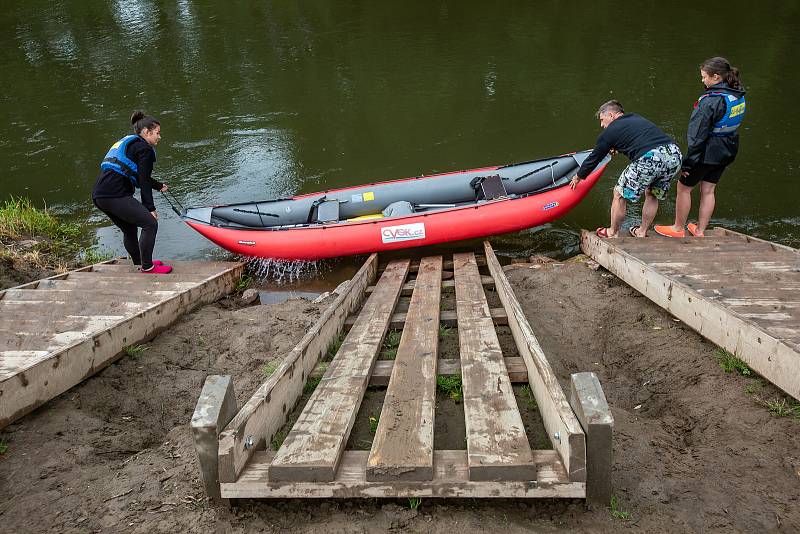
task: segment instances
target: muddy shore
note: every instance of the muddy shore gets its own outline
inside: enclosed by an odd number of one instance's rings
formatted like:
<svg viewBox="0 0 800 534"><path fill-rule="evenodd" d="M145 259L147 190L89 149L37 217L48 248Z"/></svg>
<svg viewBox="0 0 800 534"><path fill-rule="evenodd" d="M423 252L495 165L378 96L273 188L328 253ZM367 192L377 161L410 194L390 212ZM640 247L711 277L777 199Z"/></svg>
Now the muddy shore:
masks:
<svg viewBox="0 0 800 534"><path fill-rule="evenodd" d="M418 532L488 531L534 532L796 532L800 531L800 421L793 416L777 417L764 404L781 393L757 378L724 372L715 357L715 347L603 269L595 270L583 262L535 266L524 264L508 267L507 275L563 387L567 390L570 372L593 370L599 376L615 419L613 483L623 518L606 510L587 511L578 500L424 500L418 510L409 510L406 500L242 501L232 508L214 505L204 498L188 424L201 386L207 374L232 374L240 406L275 364L298 341L333 298L316 305L300 298L276 304L239 308L223 301L198 309L155 338L137 356L128 356L0 432L6 451L0 455L0 532L369 532L396 529ZM355 440L369 439L368 412L356 426ZM375 389L367 406L376 407L383 392ZM452 425L446 429L449 440L464 430ZM458 402L446 409L458 414ZM535 416L525 422L537 429ZM455 350L447 340L442 350ZM503 342L504 352L515 350Z"/></svg>

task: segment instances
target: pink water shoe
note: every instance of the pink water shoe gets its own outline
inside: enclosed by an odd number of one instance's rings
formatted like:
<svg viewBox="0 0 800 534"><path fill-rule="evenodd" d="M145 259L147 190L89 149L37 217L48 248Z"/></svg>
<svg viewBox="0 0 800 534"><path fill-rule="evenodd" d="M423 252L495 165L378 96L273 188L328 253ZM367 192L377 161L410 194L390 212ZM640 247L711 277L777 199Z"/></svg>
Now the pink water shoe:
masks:
<svg viewBox="0 0 800 534"><path fill-rule="evenodd" d="M148 270L140 269L140 272L144 274L167 274L172 272L173 268L168 265L162 265L164 264L158 265L154 264L152 268Z"/></svg>

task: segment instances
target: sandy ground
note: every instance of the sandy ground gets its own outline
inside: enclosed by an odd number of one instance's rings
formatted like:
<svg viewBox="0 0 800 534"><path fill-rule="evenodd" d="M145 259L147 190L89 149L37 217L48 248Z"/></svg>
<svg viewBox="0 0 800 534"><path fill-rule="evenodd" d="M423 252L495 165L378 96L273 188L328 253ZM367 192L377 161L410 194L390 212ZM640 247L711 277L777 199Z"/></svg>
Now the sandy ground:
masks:
<svg viewBox="0 0 800 534"><path fill-rule="evenodd" d="M613 485L627 519L614 518L608 509L587 511L579 500L514 501L426 500L414 511L402 500L240 501L232 508L215 505L204 499L188 423L204 379L209 374L232 374L240 405L263 379L263 369L281 358L299 340L330 300L318 305L302 300L238 309L225 300L195 311L155 338L139 356L128 356L0 432L7 449L0 457L0 532L369 532L393 530L442 533L504 530L511 532L800 532L800 420L773 415L762 403L781 394L756 379L723 372L713 355L716 348L608 273L592 270L584 263L511 267L507 274L565 389L571 372L591 370L599 374L615 419ZM463 435L463 425L458 425L459 403L440 398L446 441L436 441L453 447ZM356 427L357 440L369 440L368 411L379 406L383 393L372 389ZM534 443L540 422L530 413L525 422ZM452 337L441 344L448 355L455 351ZM514 349L500 333L506 355L513 355Z"/></svg>

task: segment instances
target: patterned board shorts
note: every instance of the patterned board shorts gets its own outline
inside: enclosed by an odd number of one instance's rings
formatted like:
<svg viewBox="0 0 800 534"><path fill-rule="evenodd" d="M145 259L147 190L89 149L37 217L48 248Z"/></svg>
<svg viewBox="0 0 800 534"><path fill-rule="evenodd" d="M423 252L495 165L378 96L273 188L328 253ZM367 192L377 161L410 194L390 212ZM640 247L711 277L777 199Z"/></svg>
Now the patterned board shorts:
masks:
<svg viewBox="0 0 800 534"><path fill-rule="evenodd" d="M672 180L681 168L682 155L678 146L674 144L670 144L657 147L649 151L628 165L621 174L615 189L623 198L632 201L637 201L647 188L659 200L664 200Z"/></svg>

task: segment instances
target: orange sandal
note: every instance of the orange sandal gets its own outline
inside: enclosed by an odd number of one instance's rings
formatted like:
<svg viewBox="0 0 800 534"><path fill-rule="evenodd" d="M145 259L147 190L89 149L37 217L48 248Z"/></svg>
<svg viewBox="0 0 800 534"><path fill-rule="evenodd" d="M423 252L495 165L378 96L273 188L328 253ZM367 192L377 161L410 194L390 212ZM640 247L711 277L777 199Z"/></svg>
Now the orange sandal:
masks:
<svg viewBox="0 0 800 534"><path fill-rule="evenodd" d="M697 225L693 223L688 223L687 228L690 234L696 237L704 237L704 233L702 233L698 232Z"/></svg>
<svg viewBox="0 0 800 534"><path fill-rule="evenodd" d="M685 237L685 232L676 232L671 225L656 225L653 230L660 235L665 236L663 237L681 238Z"/></svg>

